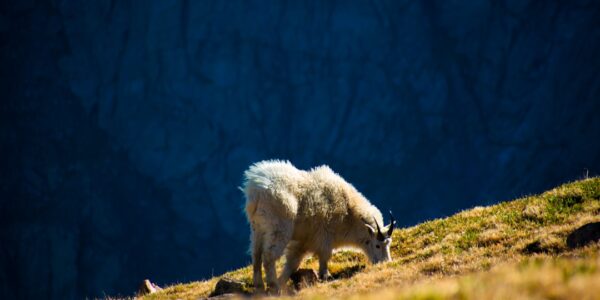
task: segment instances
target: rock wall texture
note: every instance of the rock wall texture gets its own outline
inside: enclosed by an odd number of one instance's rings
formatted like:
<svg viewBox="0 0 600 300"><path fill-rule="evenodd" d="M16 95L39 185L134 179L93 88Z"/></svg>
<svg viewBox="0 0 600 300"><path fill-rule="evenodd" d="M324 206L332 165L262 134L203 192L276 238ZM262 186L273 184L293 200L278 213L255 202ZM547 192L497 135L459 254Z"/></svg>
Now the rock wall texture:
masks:
<svg viewBox="0 0 600 300"><path fill-rule="evenodd" d="M133 0L113 1L47 1L19 0L0 3L1 102L0 121L0 299L67 299L132 293L144 277L163 284L204 278L249 262L246 252L248 230L241 208L244 199L238 189L243 171L250 163L267 158L289 159L303 169L325 163L337 170L382 209L392 208L404 226L473 206L487 204L538 191L600 170L600 1L380 1L189 1Z"/></svg>

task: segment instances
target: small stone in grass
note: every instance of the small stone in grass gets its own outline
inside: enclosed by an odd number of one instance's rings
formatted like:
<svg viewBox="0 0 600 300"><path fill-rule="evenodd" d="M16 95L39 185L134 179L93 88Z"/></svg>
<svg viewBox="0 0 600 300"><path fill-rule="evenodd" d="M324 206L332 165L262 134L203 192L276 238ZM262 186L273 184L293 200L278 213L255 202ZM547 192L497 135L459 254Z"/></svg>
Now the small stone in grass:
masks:
<svg viewBox="0 0 600 300"><path fill-rule="evenodd" d="M241 281L229 278L221 278L217 283L213 292L208 297L213 297L220 296L222 297L227 294L246 295L248 294L245 287L245 283Z"/></svg>
<svg viewBox="0 0 600 300"><path fill-rule="evenodd" d="M572 249L585 246L590 243L595 242L600 240L600 222L596 222L594 223L589 223L582 226L570 233L567 238L566 242L568 247Z"/></svg>
<svg viewBox="0 0 600 300"><path fill-rule="evenodd" d="M148 279L145 279L140 286L140 287L138 291L138 295L145 295L154 293L163 289L153 283Z"/></svg>
<svg viewBox="0 0 600 300"><path fill-rule="evenodd" d="M319 280L315 271L311 269L299 269L290 276L290 278L293 282L295 290L299 290L313 285Z"/></svg>

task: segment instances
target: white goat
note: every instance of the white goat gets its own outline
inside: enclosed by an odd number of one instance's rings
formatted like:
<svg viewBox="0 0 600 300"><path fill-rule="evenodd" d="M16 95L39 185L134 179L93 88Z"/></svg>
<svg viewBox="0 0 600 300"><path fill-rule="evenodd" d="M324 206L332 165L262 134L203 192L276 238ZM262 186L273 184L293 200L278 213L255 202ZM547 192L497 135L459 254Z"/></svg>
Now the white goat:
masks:
<svg viewBox="0 0 600 300"><path fill-rule="evenodd" d="M255 288L260 291L264 288L261 265L264 264L268 289L277 292L280 285L284 285L292 273L296 271L305 254L311 252L319 256L319 277L327 280L330 276L327 265L334 248L346 246L356 247L364 252L372 263L391 261L390 252L391 237L395 222L390 211L391 223L384 227L381 212L374 206L358 191L327 166L320 166L307 171L297 169L288 161L269 160L256 163L245 172L244 192L246 197L246 214L251 227L251 246L253 265L253 279ZM278 279L276 276L275 262L286 251L286 264Z"/></svg>

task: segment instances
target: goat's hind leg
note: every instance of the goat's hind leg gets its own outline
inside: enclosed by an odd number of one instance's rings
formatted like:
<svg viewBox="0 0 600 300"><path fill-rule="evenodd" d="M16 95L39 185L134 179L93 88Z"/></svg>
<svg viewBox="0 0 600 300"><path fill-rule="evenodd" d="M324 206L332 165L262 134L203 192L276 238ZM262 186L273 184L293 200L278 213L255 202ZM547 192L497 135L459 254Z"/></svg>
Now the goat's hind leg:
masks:
<svg viewBox="0 0 600 300"><path fill-rule="evenodd" d="M269 292L278 293L280 292L279 288L279 283L277 279L276 268L276 261L281 257L286 246L289 242L292 235L293 225L291 221L286 221L280 220L272 223L271 230L269 233L264 236L263 253L263 262L265 269L267 283Z"/></svg>
<svg viewBox="0 0 600 300"><path fill-rule="evenodd" d="M256 230L253 225L252 232L252 250L253 272L253 282L255 290L256 291L260 292L264 291L264 285L262 277L262 267L263 245L263 237L261 233Z"/></svg>

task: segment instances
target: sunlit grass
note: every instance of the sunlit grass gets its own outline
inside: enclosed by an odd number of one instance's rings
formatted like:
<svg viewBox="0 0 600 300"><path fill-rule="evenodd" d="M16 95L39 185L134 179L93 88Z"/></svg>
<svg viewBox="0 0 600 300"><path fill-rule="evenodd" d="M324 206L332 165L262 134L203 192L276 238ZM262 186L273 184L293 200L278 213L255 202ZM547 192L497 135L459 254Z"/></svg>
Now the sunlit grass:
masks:
<svg viewBox="0 0 600 300"><path fill-rule="evenodd" d="M589 222L600 221L600 178L592 178L563 185L540 195L526 197L492 206L472 208L447 218L428 221L416 226L395 231L391 248L394 261L385 264L368 265L363 255L352 251L341 251L336 253L330 263L330 270L336 279L305 289L290 297L322 299L333 298L367 298L386 299L407 298L416 299L461 298L485 299L490 297L511 298L535 297L546 298L593 298L590 288L600 288L598 245L593 245L581 250L568 250L565 243L566 236L574 229ZM209 280L171 286L158 293L146 296L145 299L195 299L208 296L219 278ZM222 275L244 281L251 286L252 276L250 266ZM301 267L317 269L318 264L315 259L307 258Z"/></svg>

